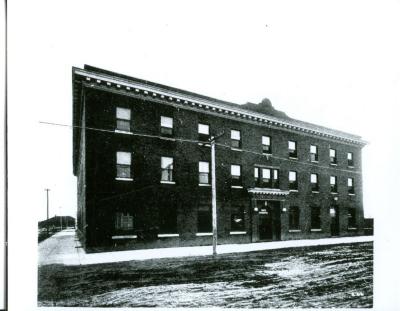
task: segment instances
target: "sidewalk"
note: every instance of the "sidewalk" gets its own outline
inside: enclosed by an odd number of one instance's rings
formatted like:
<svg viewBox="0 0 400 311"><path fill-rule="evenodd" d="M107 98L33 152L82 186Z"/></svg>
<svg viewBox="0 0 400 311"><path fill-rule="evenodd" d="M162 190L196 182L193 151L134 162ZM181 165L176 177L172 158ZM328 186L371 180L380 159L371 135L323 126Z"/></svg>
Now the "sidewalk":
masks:
<svg viewBox="0 0 400 311"><path fill-rule="evenodd" d="M39 244L39 265L59 264L70 265L85 265L117 262L137 260L146 260L150 259L179 257L212 255L212 246L200 246L152 249L136 250L96 253L89 254L85 253L76 235L74 230L69 229L58 233ZM266 250L297 247L340 244L356 243L373 241L373 236L360 236L356 237L347 237L304 240L297 240L243 244L235 244L217 245L217 254L237 253Z"/></svg>

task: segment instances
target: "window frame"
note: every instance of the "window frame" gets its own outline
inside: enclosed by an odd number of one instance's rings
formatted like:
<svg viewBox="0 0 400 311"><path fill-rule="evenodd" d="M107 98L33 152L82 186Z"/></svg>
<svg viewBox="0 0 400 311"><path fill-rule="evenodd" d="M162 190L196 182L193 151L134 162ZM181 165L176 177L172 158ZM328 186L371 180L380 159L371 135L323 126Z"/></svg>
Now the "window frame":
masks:
<svg viewBox="0 0 400 311"><path fill-rule="evenodd" d="M289 209L288 216L289 220L288 227L289 225L289 230L300 230L300 208L297 206L290 206Z"/></svg>
<svg viewBox="0 0 400 311"><path fill-rule="evenodd" d="M231 148L236 149L241 149L242 147L241 130L231 129ZM232 137L234 132L240 133L239 134L239 139L235 138Z"/></svg>
<svg viewBox="0 0 400 311"><path fill-rule="evenodd" d="M174 183L174 159L173 157L165 156L161 156L160 161L160 168L161 172L160 177L160 181L166 183ZM172 159L172 160L171 164L166 165L168 166L171 165L171 168L163 168L163 159ZM162 173L166 172L167 174L167 179L164 179L165 174Z"/></svg>
<svg viewBox="0 0 400 311"><path fill-rule="evenodd" d="M338 180L337 176L331 175L330 176L330 192L333 193L338 193ZM332 177L334 181L334 183L332 183L332 182Z"/></svg>
<svg viewBox="0 0 400 311"><path fill-rule="evenodd" d="M198 164L199 181L199 185L209 185L211 184L210 173L210 162L208 161L199 161ZM206 172L202 172L201 169L201 164L199 163L207 163L208 169L208 171ZM206 173L207 179L207 183L202 182L202 180L201 176L205 176Z"/></svg>
<svg viewBox="0 0 400 311"><path fill-rule="evenodd" d="M116 157L116 171L115 178L118 180L133 180L133 174L132 170L133 156L132 152L126 151L116 151L115 155ZM129 155L129 164L125 163L121 163L121 160L119 160L119 153L122 157L122 154L127 155ZM121 173L125 170L129 171L128 172L127 174Z"/></svg>
<svg viewBox="0 0 400 311"><path fill-rule="evenodd" d="M319 175L316 173L311 173L310 176L310 180L311 188L312 192L319 192ZM316 182L313 182L312 179L313 179L312 177L313 175L316 176Z"/></svg>
<svg viewBox="0 0 400 311"><path fill-rule="evenodd" d="M318 146L316 145L311 144L310 147L310 161L313 162L318 162L319 160L319 153ZM315 153L313 152L312 151L312 147L315 147Z"/></svg>
<svg viewBox="0 0 400 311"><path fill-rule="evenodd" d="M311 205L310 208L311 209L310 214L311 219L310 224L311 231L312 230L321 230L321 206ZM316 212L317 210L317 214ZM314 218L315 217L317 218Z"/></svg>
<svg viewBox="0 0 400 311"><path fill-rule="evenodd" d="M288 175L289 190L298 190L298 182L297 173L298 175L297 171L293 171L289 170ZM294 173L295 178L293 179L295 180L291 180L290 175L291 177L291 173Z"/></svg>
<svg viewBox="0 0 400 311"><path fill-rule="evenodd" d="M264 154L268 154L266 155L272 154L271 140L271 136L267 135L262 135L262 153ZM264 142L264 138L268 139L268 144L265 144Z"/></svg>
<svg viewBox="0 0 400 311"><path fill-rule="evenodd" d="M165 115L161 115L160 118L160 132L162 136L173 136L174 134L174 121L173 117ZM166 126L164 121L164 126L163 123L163 119L170 119L171 121L171 126Z"/></svg>
<svg viewBox="0 0 400 311"><path fill-rule="evenodd" d="M115 118L116 122L115 127L115 131L130 133L132 130L131 126L132 127L131 123L132 119L132 109L124 107L118 106L116 106L115 113ZM124 110L129 111L129 118L124 118L120 116L118 112ZM125 124L126 127L122 126L123 127L118 126L122 124Z"/></svg>
<svg viewBox="0 0 400 311"><path fill-rule="evenodd" d="M354 177L349 177L348 176L347 181L348 194L353 195L355 194L354 179ZM349 185L349 181L351 181L351 185Z"/></svg>
<svg viewBox="0 0 400 311"><path fill-rule="evenodd" d="M207 123L198 122L198 127L197 131L199 140L204 142L209 141L210 137L210 125ZM203 133L201 133L200 128L202 126L206 126L208 130L207 132L208 132L207 134Z"/></svg>
<svg viewBox="0 0 400 311"><path fill-rule="evenodd" d="M231 208L231 226L230 231L233 232L242 232L246 230L245 217L245 209L243 205L232 205ZM241 219L241 223L239 226L237 221L236 223L234 220L235 215L236 216L242 216L236 219Z"/></svg>
<svg viewBox="0 0 400 311"><path fill-rule="evenodd" d="M337 165L337 150L333 148L330 148L329 151L330 164L333 165ZM334 151L334 156L331 156L331 151Z"/></svg>
<svg viewBox="0 0 400 311"><path fill-rule="evenodd" d="M352 152L347 152L347 163L348 167L354 167L354 153ZM349 160L349 156L350 154L350 158Z"/></svg>
<svg viewBox="0 0 400 311"><path fill-rule="evenodd" d="M231 181L231 185L234 186L242 186L242 166L239 164L231 164L230 169ZM239 167L239 175L233 175L232 172L233 167Z"/></svg>
<svg viewBox="0 0 400 311"><path fill-rule="evenodd" d="M298 159L298 146L297 141L292 140L288 140L288 150L289 158L296 159ZM294 149L290 148L291 143L294 143Z"/></svg>

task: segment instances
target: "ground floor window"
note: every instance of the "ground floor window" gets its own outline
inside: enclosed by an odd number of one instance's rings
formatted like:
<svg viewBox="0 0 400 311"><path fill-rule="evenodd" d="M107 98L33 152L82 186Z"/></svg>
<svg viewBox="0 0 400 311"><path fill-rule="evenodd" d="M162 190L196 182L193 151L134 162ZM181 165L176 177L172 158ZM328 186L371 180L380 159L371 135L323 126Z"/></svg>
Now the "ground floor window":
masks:
<svg viewBox="0 0 400 311"><path fill-rule="evenodd" d="M232 206L231 215L231 231L245 231L245 224L244 211L244 207L242 206Z"/></svg>
<svg viewBox="0 0 400 311"><path fill-rule="evenodd" d="M119 231L120 230L125 231L132 230L133 228L133 215L129 213L116 212L115 223L115 229Z"/></svg>
<svg viewBox="0 0 400 311"><path fill-rule="evenodd" d="M212 214L211 205L209 204L199 204L198 208L197 223L197 232L202 233L207 233L212 232Z"/></svg>
<svg viewBox="0 0 400 311"><path fill-rule="evenodd" d="M159 210L159 233L164 234L173 234L177 233L177 216L176 205L171 203L165 203L160 205Z"/></svg>
<svg viewBox="0 0 400 311"><path fill-rule="evenodd" d="M321 222L320 211L320 207L318 206L311 206L311 229L321 229Z"/></svg>
<svg viewBox="0 0 400 311"><path fill-rule="evenodd" d="M349 207L348 210L348 227L351 228L356 228L356 209L352 207Z"/></svg>
<svg viewBox="0 0 400 311"><path fill-rule="evenodd" d="M299 228L299 207L295 206L291 206L289 210L289 229L292 230L298 230Z"/></svg>

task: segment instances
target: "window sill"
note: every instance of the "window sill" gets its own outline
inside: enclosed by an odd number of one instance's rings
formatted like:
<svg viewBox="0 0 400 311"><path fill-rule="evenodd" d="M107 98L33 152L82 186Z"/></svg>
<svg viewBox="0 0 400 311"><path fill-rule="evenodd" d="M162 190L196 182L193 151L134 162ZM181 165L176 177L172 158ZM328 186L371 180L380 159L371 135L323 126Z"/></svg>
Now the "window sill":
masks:
<svg viewBox="0 0 400 311"><path fill-rule="evenodd" d="M319 193L319 191L312 191L312 193Z"/></svg>
<svg viewBox="0 0 400 311"><path fill-rule="evenodd" d="M211 187L211 184L199 184L201 183L197 184L201 187Z"/></svg>
<svg viewBox="0 0 400 311"><path fill-rule="evenodd" d="M331 192L332 195L338 195L338 192Z"/></svg>
<svg viewBox="0 0 400 311"><path fill-rule="evenodd" d="M311 232L322 232L322 229L311 229Z"/></svg>
<svg viewBox="0 0 400 311"><path fill-rule="evenodd" d="M299 191L296 189L289 189L289 192L292 192L297 193Z"/></svg>
<svg viewBox="0 0 400 311"><path fill-rule="evenodd" d="M231 230L230 235L245 235L248 233L245 231L232 231Z"/></svg>
<svg viewBox="0 0 400 311"><path fill-rule="evenodd" d="M201 233L196 233L196 236L211 236L214 234L211 232L199 232Z"/></svg>
<svg viewBox="0 0 400 311"><path fill-rule="evenodd" d="M243 189L243 186L231 186L232 189Z"/></svg>
<svg viewBox="0 0 400 311"><path fill-rule="evenodd" d="M353 166L349 166L347 167L353 169L355 167Z"/></svg>
<svg viewBox="0 0 400 311"><path fill-rule="evenodd" d="M346 229L349 231L356 231L357 229L358 228L350 227Z"/></svg>
<svg viewBox="0 0 400 311"><path fill-rule="evenodd" d="M355 196L355 193L348 193L349 196Z"/></svg>
<svg viewBox="0 0 400 311"><path fill-rule="evenodd" d="M160 181L161 184L175 184L175 182L173 181Z"/></svg>
<svg viewBox="0 0 400 311"><path fill-rule="evenodd" d="M158 234L157 237L179 237L179 234Z"/></svg>
<svg viewBox="0 0 400 311"><path fill-rule="evenodd" d="M298 160L298 157L293 157L289 156L289 159L296 160Z"/></svg>
<svg viewBox="0 0 400 311"><path fill-rule="evenodd" d="M337 166L337 163L330 163L331 166Z"/></svg>
<svg viewBox="0 0 400 311"><path fill-rule="evenodd" d="M122 181L133 181L133 178L128 178L116 177L115 180Z"/></svg>
<svg viewBox="0 0 400 311"><path fill-rule="evenodd" d="M199 146L210 147L211 147L210 143L204 143L206 142L202 143L198 143Z"/></svg>
<svg viewBox="0 0 400 311"><path fill-rule="evenodd" d="M115 236L112 236L113 241L114 240L119 239L136 239L137 237L137 235L119 235Z"/></svg>
<svg viewBox="0 0 400 311"><path fill-rule="evenodd" d="M267 156L272 156L272 153L263 153L263 155L269 157Z"/></svg>
<svg viewBox="0 0 400 311"><path fill-rule="evenodd" d="M298 233L302 231L298 229L289 229L289 233Z"/></svg>
<svg viewBox="0 0 400 311"><path fill-rule="evenodd" d="M171 137L162 136L158 137L163 140L174 141L176 141L176 139Z"/></svg>
<svg viewBox="0 0 400 311"><path fill-rule="evenodd" d="M113 131L116 133L122 134L133 135L133 133L129 131L117 130Z"/></svg>
<svg viewBox="0 0 400 311"><path fill-rule="evenodd" d="M312 163L319 163L319 161L313 160L309 161Z"/></svg>
<svg viewBox="0 0 400 311"><path fill-rule="evenodd" d="M241 152L244 150L232 147L231 148L232 151L237 151Z"/></svg>

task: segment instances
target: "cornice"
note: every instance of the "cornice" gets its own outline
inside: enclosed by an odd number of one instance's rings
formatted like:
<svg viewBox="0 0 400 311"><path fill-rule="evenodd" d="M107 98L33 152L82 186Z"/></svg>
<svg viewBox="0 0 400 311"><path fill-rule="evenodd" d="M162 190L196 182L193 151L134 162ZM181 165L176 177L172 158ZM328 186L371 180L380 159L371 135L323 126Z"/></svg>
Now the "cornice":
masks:
<svg viewBox="0 0 400 311"><path fill-rule="evenodd" d="M77 68L73 68L73 74L82 77L83 81L93 87L104 87L138 95L142 95L176 105L192 109L205 111L209 113L224 115L231 118L255 122L259 124L280 128L288 130L335 140L341 142L362 146L366 145L367 142L354 135L343 133L331 133L335 130L317 128L296 124L296 120L285 120L259 113L224 104L217 101L208 100L185 94L159 87L129 80L118 77L114 77L106 74L93 72Z"/></svg>

